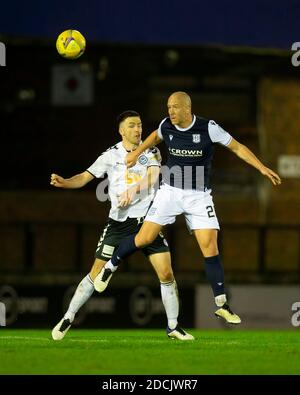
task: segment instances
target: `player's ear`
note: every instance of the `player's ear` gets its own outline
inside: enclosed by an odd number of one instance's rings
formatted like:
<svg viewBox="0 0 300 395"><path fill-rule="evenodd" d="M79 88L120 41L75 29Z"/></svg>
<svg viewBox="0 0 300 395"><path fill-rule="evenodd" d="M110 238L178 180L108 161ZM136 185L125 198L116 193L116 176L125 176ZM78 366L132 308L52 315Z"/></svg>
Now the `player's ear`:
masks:
<svg viewBox="0 0 300 395"><path fill-rule="evenodd" d="M124 121L122 121L121 123L120 121L119 128L119 134L123 137L125 133L124 126Z"/></svg>

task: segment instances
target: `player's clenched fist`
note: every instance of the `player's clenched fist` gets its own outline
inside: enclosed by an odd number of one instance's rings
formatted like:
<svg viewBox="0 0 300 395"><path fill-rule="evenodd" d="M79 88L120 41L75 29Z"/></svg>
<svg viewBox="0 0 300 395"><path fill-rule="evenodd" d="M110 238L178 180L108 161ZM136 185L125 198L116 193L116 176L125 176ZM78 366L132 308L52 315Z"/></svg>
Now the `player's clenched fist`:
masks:
<svg viewBox="0 0 300 395"><path fill-rule="evenodd" d="M50 184L56 187L64 187L65 185L65 180L64 178L60 176L55 174L51 174L51 179Z"/></svg>

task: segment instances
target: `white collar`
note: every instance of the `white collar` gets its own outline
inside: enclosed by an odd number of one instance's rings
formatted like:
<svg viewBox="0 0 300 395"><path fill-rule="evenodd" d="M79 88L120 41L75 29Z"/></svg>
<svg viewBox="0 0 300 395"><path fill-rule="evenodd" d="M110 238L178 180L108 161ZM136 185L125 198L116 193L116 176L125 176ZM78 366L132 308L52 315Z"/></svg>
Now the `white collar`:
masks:
<svg viewBox="0 0 300 395"><path fill-rule="evenodd" d="M196 119L196 117L197 116L193 115L193 120L191 124L186 128L182 128L176 125L174 125L177 130L182 131L186 131L193 127L195 123Z"/></svg>
<svg viewBox="0 0 300 395"><path fill-rule="evenodd" d="M134 150L129 151L127 150L126 149L123 144L123 141L120 141L119 144L119 148L120 146L122 150L127 154L130 152L133 152ZM143 141L141 139L141 141L139 145L141 145Z"/></svg>

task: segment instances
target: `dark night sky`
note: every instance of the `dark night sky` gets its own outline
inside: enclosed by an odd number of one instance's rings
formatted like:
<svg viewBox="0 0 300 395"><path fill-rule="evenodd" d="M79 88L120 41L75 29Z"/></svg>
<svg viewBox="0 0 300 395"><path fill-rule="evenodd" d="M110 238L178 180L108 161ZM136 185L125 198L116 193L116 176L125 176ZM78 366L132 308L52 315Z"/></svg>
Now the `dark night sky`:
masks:
<svg viewBox="0 0 300 395"><path fill-rule="evenodd" d="M300 15L300 5L299 0L250 0L246 1L236 0L219 1L187 0L182 1L174 0L94 0L63 2L59 0L53 0L46 2L39 0L31 0L24 2L11 1L1 4L0 27L0 34L19 36L46 37L50 39L56 37L58 33L69 28L80 30L89 41L121 43L170 44L212 44L243 45L265 47L291 48L291 44L296 41L300 41L299 25Z"/></svg>

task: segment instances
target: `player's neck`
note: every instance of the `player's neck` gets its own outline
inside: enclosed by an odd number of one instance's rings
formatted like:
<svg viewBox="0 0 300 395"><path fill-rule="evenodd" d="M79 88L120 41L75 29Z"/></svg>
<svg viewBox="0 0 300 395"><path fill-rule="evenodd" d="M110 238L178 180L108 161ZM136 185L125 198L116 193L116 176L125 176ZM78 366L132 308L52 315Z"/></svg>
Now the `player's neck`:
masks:
<svg viewBox="0 0 300 395"><path fill-rule="evenodd" d="M192 124L193 120L193 114L191 114L183 121L179 123L181 124L177 124L177 126L184 129L189 127Z"/></svg>
<svg viewBox="0 0 300 395"><path fill-rule="evenodd" d="M122 142L123 146L126 150L127 151L134 151L138 146L139 145L133 144L123 140Z"/></svg>

